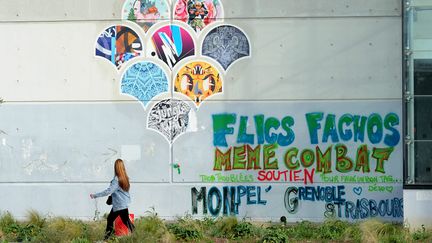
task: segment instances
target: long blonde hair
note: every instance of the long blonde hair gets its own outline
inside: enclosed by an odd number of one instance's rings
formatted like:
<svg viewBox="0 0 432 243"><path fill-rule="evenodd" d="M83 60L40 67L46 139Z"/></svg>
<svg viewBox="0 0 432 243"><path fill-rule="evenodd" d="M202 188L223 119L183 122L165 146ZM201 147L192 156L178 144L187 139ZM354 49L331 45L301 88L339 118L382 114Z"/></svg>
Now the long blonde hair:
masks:
<svg viewBox="0 0 432 243"><path fill-rule="evenodd" d="M130 188L129 178L128 178L124 164L123 160L119 159L118 158L115 162L114 166L115 174L118 177L119 185L123 190L128 192Z"/></svg>

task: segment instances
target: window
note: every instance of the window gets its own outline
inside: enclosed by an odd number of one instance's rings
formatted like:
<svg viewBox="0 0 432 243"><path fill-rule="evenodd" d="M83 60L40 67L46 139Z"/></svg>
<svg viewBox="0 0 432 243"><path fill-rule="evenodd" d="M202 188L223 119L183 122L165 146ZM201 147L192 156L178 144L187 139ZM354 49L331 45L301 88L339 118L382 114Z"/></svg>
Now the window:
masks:
<svg viewBox="0 0 432 243"><path fill-rule="evenodd" d="M432 30L431 26L432 20L432 0L411 0L406 2L404 32L405 32L406 76L405 88L406 122L406 151L407 153L405 171L405 188L414 187L428 187L432 188Z"/></svg>

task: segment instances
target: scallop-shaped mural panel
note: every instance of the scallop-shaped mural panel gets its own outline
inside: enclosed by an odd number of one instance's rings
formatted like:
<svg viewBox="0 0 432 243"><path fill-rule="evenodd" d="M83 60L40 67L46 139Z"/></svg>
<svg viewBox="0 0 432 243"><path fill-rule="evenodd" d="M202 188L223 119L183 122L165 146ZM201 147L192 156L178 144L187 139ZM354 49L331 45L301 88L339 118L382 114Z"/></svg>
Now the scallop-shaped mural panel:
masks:
<svg viewBox="0 0 432 243"><path fill-rule="evenodd" d="M186 23L190 26L197 32L199 32L208 25L214 21L223 20L224 15L223 8L221 1L217 0L176 0L174 4L174 9L173 11L174 19L182 21Z"/></svg>
<svg viewBox="0 0 432 243"><path fill-rule="evenodd" d="M203 61L194 61L186 64L181 67L177 73L175 77L174 86L174 91L188 96L198 107L202 101L211 96L218 93L222 93L222 87L223 85L222 78L219 72L215 67L208 63Z"/></svg>
<svg viewBox="0 0 432 243"><path fill-rule="evenodd" d="M162 100L154 104L150 111L148 115L147 128L154 130L161 134L168 140L170 144L178 137L184 133L192 129L193 123L196 123L196 116L195 112L187 102L177 99L173 99L171 98Z"/></svg>
<svg viewBox="0 0 432 243"><path fill-rule="evenodd" d="M202 44L202 55L207 56L214 59L221 64L224 69L227 70L229 66L239 59L250 56L250 43L248 38L244 32L237 27L230 25L222 25L214 28L206 35Z"/></svg>
<svg viewBox="0 0 432 243"><path fill-rule="evenodd" d="M136 63L129 67L128 68L122 77L121 82L121 92L130 95L134 97L141 102L146 107L147 103L154 97L164 92L168 92L168 76L161 67L157 64L152 62L146 61L143 61Z"/></svg>
<svg viewBox="0 0 432 243"><path fill-rule="evenodd" d="M193 39L190 33L184 28L178 25L165 25L156 30L152 35L151 40L152 41L147 44L148 52L151 56L157 57L163 61L172 69L178 62L186 57L195 55L195 44Z"/></svg>
<svg viewBox="0 0 432 243"><path fill-rule="evenodd" d="M123 6L122 13L122 19L131 21L137 24L142 27L145 32L154 24L158 21L166 20L170 20L170 8L168 2L164 0L126 0Z"/></svg>
<svg viewBox="0 0 432 243"><path fill-rule="evenodd" d="M143 45L141 40L137 33L127 26L117 25L115 26L111 26L104 30L99 36L96 42L95 51L95 55L103 58L109 61L118 68L123 64L133 58L141 55L143 51Z"/></svg>

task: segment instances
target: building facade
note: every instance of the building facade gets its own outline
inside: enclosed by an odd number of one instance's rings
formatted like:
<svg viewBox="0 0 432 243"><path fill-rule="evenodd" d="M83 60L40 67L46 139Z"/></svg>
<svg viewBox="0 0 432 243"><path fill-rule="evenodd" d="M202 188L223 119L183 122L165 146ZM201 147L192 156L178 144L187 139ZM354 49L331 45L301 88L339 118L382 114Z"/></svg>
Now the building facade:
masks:
<svg viewBox="0 0 432 243"><path fill-rule="evenodd" d="M144 0L12 1L0 0L0 29L4 34L0 42L2 79L0 83L0 187L8 197L0 202L0 211L11 211L16 217L24 217L28 209L35 209L44 214L87 219L97 217L109 207L101 200L91 200L88 194L104 189L113 176L113 161L118 158L124 159L131 179L132 212L141 216L152 207L164 219L190 214L195 217L231 215L254 220L278 220L284 216L291 222L302 220L322 221L329 217L352 221L373 218L401 222L406 219L414 225L422 214L417 206L429 204L431 195L415 186L431 183L428 156L428 87L426 83L429 62L423 49L428 35L416 31L427 26L427 1L372 0L299 1L219 0Z"/></svg>

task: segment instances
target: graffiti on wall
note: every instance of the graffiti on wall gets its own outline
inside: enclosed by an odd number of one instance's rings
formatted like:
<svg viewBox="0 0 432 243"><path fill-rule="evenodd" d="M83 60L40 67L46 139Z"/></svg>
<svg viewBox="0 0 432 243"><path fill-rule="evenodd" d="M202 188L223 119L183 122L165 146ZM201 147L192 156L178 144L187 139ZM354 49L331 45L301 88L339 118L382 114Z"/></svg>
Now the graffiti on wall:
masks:
<svg viewBox="0 0 432 243"><path fill-rule="evenodd" d="M200 62L190 62L181 67L175 77L174 86L174 91L181 93L185 95L191 99L198 106L205 99L215 94L222 92L222 80L220 75L217 69L210 64L201 60Z"/></svg>
<svg viewBox="0 0 432 243"><path fill-rule="evenodd" d="M194 31L199 32L212 22L223 19L224 14L222 5L219 0L177 0L174 5L174 19L182 21L186 23L191 26Z"/></svg>
<svg viewBox="0 0 432 243"><path fill-rule="evenodd" d="M289 183L282 198L272 193L279 193L269 189L265 194L266 201L278 200L283 205L287 214L304 218L311 207L322 212L320 217L334 217L352 220L374 217L385 217L399 219L403 218L403 205L400 188L401 182L400 164L400 158L394 158L393 154L396 148L400 149L401 131L399 115L395 112L351 113L308 112L301 115L286 115L279 117L265 115L265 113L253 115L243 115L236 112L211 113L212 125L213 158L206 173L198 173L198 180L204 183L263 183L267 189L269 183ZM221 214L230 213L239 214L238 200L230 203L227 191L220 190L221 204L226 210L219 210L217 200L205 206L206 201L212 196L203 189L192 187L191 191L192 195L192 212L197 213L198 202L202 202L202 213L209 212L213 215L216 212Z"/></svg>
<svg viewBox="0 0 432 243"><path fill-rule="evenodd" d="M202 44L202 54L205 56L211 57L221 64L225 71L230 65L237 60L241 58L250 56L250 46L249 41L247 37L242 30L237 27L229 25L223 25L215 28L210 31L206 36Z"/></svg>
<svg viewBox="0 0 432 243"><path fill-rule="evenodd" d="M129 67L124 74L121 80L121 89L122 93L128 94L134 97L143 103L145 107L148 102L154 97L164 92L168 92L168 78L166 74L159 65L152 62L146 61L143 61L136 63Z"/></svg>
<svg viewBox="0 0 432 243"><path fill-rule="evenodd" d="M135 57L141 55L143 50L143 46L140 38L137 33L128 27L119 25L109 27L102 32L99 36L96 42L95 55L101 57L110 61L114 65L119 68L124 63Z"/></svg>
<svg viewBox="0 0 432 243"><path fill-rule="evenodd" d="M214 186L207 189L207 187L202 187L198 189L194 186L191 190L192 214L198 214L199 203L201 203L202 213L205 214L209 213L214 216L217 216L221 214L228 215L235 215L239 213L239 206L243 204L248 205L266 205L267 201L265 198L265 194L271 190L271 186L264 188L261 186L250 186L241 185L237 186L226 186L219 188Z"/></svg>
<svg viewBox="0 0 432 243"><path fill-rule="evenodd" d="M354 195L354 199L347 199L346 195L347 193L345 185L331 185L329 186L302 186L298 187L292 186L286 189L284 197L284 204L286 209L289 213L294 214L298 211L303 201L318 202L324 202L323 217L330 218L362 219L379 216L384 217L403 218L403 199L396 197L378 200L365 197L361 197L362 191L362 187L360 186L351 188Z"/></svg>
<svg viewBox="0 0 432 243"><path fill-rule="evenodd" d="M169 4L164 0L126 0L123 6L122 13L122 19L125 20L131 21L137 24L142 27L145 32L147 32L149 28L159 20L170 20L170 15Z"/></svg>
<svg viewBox="0 0 432 243"><path fill-rule="evenodd" d="M281 119L273 117L266 117L262 114L251 117L242 115L238 120L236 114L225 113L213 115L213 143L215 147L215 153L214 170L249 169L279 169L282 165L291 170L303 169L315 167L316 171L326 174L335 171L345 173L351 172L368 173L372 170L379 173L385 174L385 165L394 149L400 140L400 133L395 127L399 125L399 116L394 113L388 113L383 116L375 112L368 116L345 113L338 120L335 114L325 114L321 112L305 114L309 137L311 145L317 145L313 148L304 148L290 147L277 159L274 151L279 147L285 147L291 145L295 139L294 125L296 120L291 116L286 116ZM375 145L382 142L386 147L370 147L366 144L362 144L357 147L356 158L351 158L347 156L349 148L344 144L351 141ZM227 136L235 136L236 142L244 145L240 146L228 146ZM246 133L249 118L254 121L255 129L254 133ZM320 143L331 143L325 147L320 147ZM218 148L227 147L224 152Z"/></svg>

